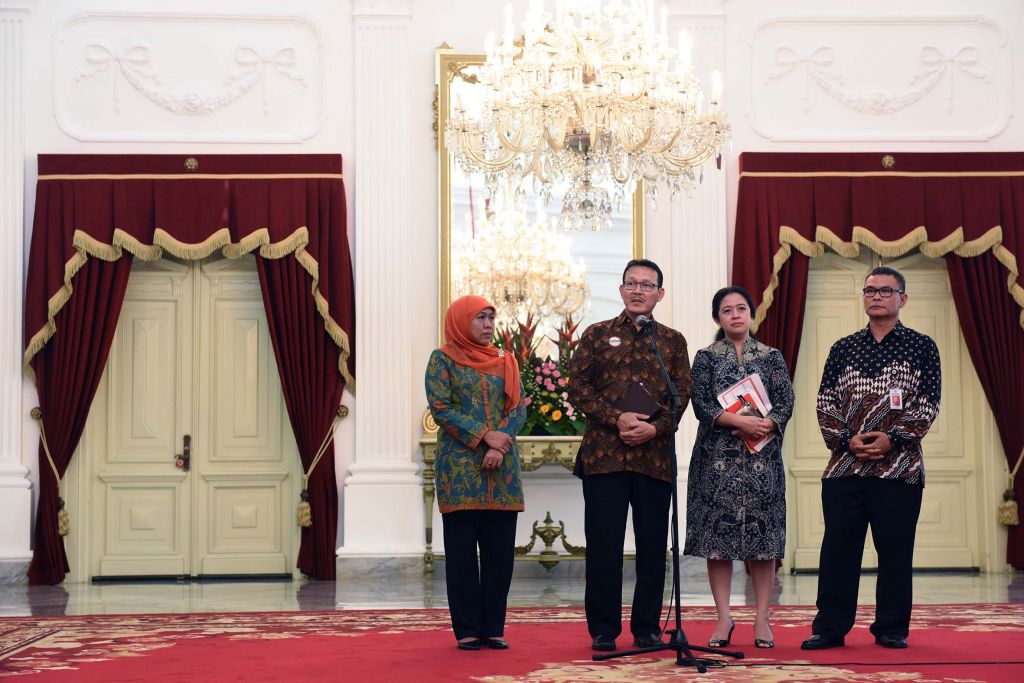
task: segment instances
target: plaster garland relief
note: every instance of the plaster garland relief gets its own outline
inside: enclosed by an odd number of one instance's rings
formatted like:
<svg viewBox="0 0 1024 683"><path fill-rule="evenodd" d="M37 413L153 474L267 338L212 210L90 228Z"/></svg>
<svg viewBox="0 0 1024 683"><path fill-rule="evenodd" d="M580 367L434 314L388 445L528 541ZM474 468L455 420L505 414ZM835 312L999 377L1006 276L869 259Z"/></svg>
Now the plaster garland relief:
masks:
<svg viewBox="0 0 1024 683"><path fill-rule="evenodd" d="M211 113L234 102L258 85L262 85L263 112L268 113L272 105L267 82L268 69L307 87L307 77L292 72L296 64L296 49L289 47L282 48L270 55L261 54L254 48L242 46L235 49L235 60L238 70L224 77L225 90L219 93L205 96L193 91L178 94L164 91L159 88L160 78L148 68L150 64L150 48L146 45L135 45L122 51L116 51L101 42L85 46L84 59L91 67L82 69L76 77L76 81L92 77L116 65L116 71L113 76L113 90L114 110L120 113L122 100L119 84L122 77L133 88L152 102L170 112L181 115L201 115Z"/></svg>
<svg viewBox="0 0 1024 683"><path fill-rule="evenodd" d="M827 46L819 47L808 54L801 55L796 49L786 46L775 49L774 62L780 69L768 75L768 80L781 79L799 68L804 74L802 101L804 111L809 111L812 105L811 82L832 99L854 110L869 114L890 114L913 104L937 87L942 82L946 82L945 105L946 111L952 111L955 76L957 71L985 82L990 83L990 72L974 69L980 58L980 50L974 46L961 47L955 54L946 55L937 47L927 46L921 47L920 60L922 69L912 76L908 89L892 96L885 92L858 93L844 89L845 81L843 74L829 70L834 61L834 48Z"/></svg>
<svg viewBox="0 0 1024 683"><path fill-rule="evenodd" d="M232 16L124 12L86 14L72 18L57 34L54 45L55 80L54 105L57 122L64 132L82 141L151 141L298 142L313 136L322 126L324 57L322 44L314 25L296 17Z"/></svg>
<svg viewBox="0 0 1024 683"><path fill-rule="evenodd" d="M999 27L987 20L972 17L954 18L896 18L888 20L870 18L777 20L761 25L752 40L751 123L760 134L775 140L891 139L912 140L983 140L996 136L1009 123L1012 77L1009 41ZM887 45L885 50L874 49L881 44Z"/></svg>

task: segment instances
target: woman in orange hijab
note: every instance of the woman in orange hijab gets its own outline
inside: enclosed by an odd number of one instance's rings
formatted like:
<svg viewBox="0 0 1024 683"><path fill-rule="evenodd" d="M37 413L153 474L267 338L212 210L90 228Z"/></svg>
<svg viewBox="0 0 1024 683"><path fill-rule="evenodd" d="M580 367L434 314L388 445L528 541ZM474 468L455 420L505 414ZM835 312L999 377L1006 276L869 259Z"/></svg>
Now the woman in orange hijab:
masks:
<svg viewBox="0 0 1024 683"><path fill-rule="evenodd" d="M445 344L431 354L424 379L430 411L439 426L437 459L435 464L437 501L442 515L446 564L446 582L453 629L460 650L478 650L482 647L507 650L509 644L503 639L506 605L514 561L514 545L518 512L524 509L519 453L515 437L525 422L526 410L520 399L519 367L513 355L493 346L495 307L480 296L464 296L452 302L445 316Z"/></svg>

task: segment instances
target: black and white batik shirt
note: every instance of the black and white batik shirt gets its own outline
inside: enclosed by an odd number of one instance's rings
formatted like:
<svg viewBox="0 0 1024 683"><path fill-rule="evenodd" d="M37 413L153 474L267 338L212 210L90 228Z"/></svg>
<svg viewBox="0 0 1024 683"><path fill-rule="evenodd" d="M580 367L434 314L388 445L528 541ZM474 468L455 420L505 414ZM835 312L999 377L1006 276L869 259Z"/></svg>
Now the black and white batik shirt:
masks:
<svg viewBox="0 0 1024 683"><path fill-rule="evenodd" d="M821 478L861 476L903 480L909 484L925 484L921 442L939 412L941 388L941 370L938 349L933 339L898 323L880 342L875 340L868 327L841 339L832 346L824 370L817 398L818 425L832 456ZM872 431L886 432L893 447L882 460L860 460L848 449L852 435Z"/></svg>

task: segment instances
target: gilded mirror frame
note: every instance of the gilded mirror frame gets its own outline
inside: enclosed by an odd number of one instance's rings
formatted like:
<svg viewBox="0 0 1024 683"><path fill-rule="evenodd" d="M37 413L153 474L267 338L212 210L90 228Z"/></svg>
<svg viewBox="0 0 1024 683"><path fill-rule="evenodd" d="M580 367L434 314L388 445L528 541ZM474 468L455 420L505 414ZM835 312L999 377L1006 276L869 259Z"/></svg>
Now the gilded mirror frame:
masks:
<svg viewBox="0 0 1024 683"><path fill-rule="evenodd" d="M438 343L444 343L444 315L451 301L451 236L452 232L451 215L452 208L451 193L451 166L454 162L446 145L443 133L450 109L451 84L456 77L471 83L475 81L475 76L466 73L467 68L485 64L485 55L457 53L445 43L436 50L435 74L434 133L438 156L438 213L439 236L438 269ZM632 258L644 258L645 209L643 180L637 184L632 199Z"/></svg>

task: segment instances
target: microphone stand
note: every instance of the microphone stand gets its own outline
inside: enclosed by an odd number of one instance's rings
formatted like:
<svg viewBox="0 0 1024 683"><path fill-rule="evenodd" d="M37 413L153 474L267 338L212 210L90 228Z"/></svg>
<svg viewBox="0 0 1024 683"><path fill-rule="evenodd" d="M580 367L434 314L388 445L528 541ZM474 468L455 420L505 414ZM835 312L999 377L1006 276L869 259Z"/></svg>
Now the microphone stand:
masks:
<svg viewBox="0 0 1024 683"><path fill-rule="evenodd" d="M706 673L708 661L695 657L693 651L716 654L739 659L745 658L743 652L700 646L689 644L682 626L681 606L678 502L678 489L677 485L678 469L675 436L678 426L676 418L682 405L678 389L667 369L655 342L655 324L651 320L643 325L650 347L658 362L666 385L665 396L668 400L670 423L672 428L671 449L671 517L673 585L675 620L675 629L668 631L670 638L669 642L649 647L602 654L592 655L592 661L602 661L620 657L670 650L676 652L676 664L680 666L693 666L698 673Z"/></svg>

